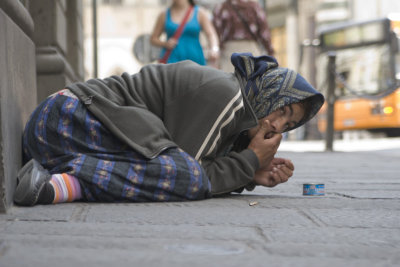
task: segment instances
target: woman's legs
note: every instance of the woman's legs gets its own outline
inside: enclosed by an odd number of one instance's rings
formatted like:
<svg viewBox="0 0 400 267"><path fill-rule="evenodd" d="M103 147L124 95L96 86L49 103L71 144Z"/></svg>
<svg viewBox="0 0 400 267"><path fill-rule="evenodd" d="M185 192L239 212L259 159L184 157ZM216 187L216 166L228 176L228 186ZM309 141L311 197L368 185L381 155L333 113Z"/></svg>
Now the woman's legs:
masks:
<svg viewBox="0 0 400 267"><path fill-rule="evenodd" d="M115 202L125 201L134 202L159 201L172 201L195 200L202 199L210 197L210 185L208 179L199 163L182 150L177 148L172 148L165 151L157 157L153 159L145 159L140 155L132 151L122 152L118 155L97 154L96 156L90 155L81 155L68 163L66 169L70 166L72 170L67 173L78 178L82 188L82 194L87 201Z"/></svg>
<svg viewBox="0 0 400 267"><path fill-rule="evenodd" d="M52 175L51 180L63 177L75 177L74 186L78 180L82 200L107 202L124 201L140 202L145 201L176 201L202 199L210 197L210 185L207 177L200 164L185 152L177 148L168 149L154 159L146 159L128 147L108 131L86 108L77 98L59 94L50 97L35 110L27 124L24 134L24 154L27 159L34 158ZM39 203L49 203L53 192L56 198L55 202L79 198L79 193L68 192L68 196L57 194L53 187L61 183L54 181L50 183L52 187L47 186L48 178L39 180L47 185L34 185L35 192L39 190L41 194ZM38 189L45 188L43 192Z"/></svg>

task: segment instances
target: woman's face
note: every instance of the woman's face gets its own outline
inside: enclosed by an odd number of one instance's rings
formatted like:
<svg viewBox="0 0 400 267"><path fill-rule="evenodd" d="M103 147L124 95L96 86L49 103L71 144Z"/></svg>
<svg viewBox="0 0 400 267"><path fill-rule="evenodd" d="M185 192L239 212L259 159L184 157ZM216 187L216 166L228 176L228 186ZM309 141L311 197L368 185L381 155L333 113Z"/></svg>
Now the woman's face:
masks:
<svg viewBox="0 0 400 267"><path fill-rule="evenodd" d="M273 112L267 116L263 118L259 119L259 122L257 126L252 128L248 131L248 136L252 139L256 134L261 125L265 125L262 127L267 127L267 133L265 138L270 138L276 133L282 133L288 129L293 127L303 119L304 115L304 109L302 105L298 103L295 103L290 105L283 107ZM270 123L264 123L267 119Z"/></svg>

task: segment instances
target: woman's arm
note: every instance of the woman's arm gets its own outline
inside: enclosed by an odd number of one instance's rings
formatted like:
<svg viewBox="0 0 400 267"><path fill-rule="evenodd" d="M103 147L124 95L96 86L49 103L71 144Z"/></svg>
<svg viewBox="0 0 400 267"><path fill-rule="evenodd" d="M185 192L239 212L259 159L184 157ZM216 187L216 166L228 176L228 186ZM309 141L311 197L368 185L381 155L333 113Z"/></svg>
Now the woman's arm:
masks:
<svg viewBox="0 0 400 267"><path fill-rule="evenodd" d="M210 158L206 158L201 161L201 164L206 172L211 184L211 192L214 196L236 191L252 184L269 187L273 187L281 183L287 182L289 178L293 175L294 169L294 165L289 159L277 158L273 158L268 167L260 168L255 153L250 149L246 149L239 153L233 151L226 156L214 159Z"/></svg>
<svg viewBox="0 0 400 267"><path fill-rule="evenodd" d="M209 18L208 14L203 8L199 8L199 22L202 28L206 35L208 42L209 53L208 58L210 61L215 62L219 57L219 42L217 34L215 29L210 19Z"/></svg>
<svg viewBox="0 0 400 267"><path fill-rule="evenodd" d="M152 33L151 36L150 40L153 45L166 48L167 49L173 49L176 45L177 43L175 39L171 38L170 39L166 41L162 41L160 38L163 32L164 32L166 13L166 11L161 12L158 17Z"/></svg>
<svg viewBox="0 0 400 267"><path fill-rule="evenodd" d="M256 155L250 149L246 149L241 152L232 152L223 157L214 158L210 156L202 159L201 164L206 172L211 184L211 191L212 195L219 195L231 192L244 187L253 181L253 179L255 172L259 167Z"/></svg>
<svg viewBox="0 0 400 267"><path fill-rule="evenodd" d="M277 134L267 140L264 137L267 131L265 127L260 127L257 131L256 135L252 138L248 147L239 153L235 152L231 152L227 156L214 158L210 156L202 160L202 164L211 182L211 191L213 195L222 194L235 191L246 186L251 183L264 186L271 187L276 186L277 184L286 182L293 175L294 167L290 160L277 158L274 158L281 140L281 135Z"/></svg>

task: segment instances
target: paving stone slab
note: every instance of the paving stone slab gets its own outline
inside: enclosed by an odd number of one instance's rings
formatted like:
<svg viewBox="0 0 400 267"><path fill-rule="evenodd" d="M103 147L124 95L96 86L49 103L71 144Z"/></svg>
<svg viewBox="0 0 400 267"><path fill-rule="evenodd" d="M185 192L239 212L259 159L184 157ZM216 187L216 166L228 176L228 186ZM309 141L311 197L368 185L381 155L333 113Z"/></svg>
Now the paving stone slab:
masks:
<svg viewBox="0 0 400 267"><path fill-rule="evenodd" d="M7 214L0 214L0 220L32 221L70 221L72 215L75 208L75 205L39 205L32 207L18 207L16 206L10 209Z"/></svg>
<svg viewBox="0 0 400 267"><path fill-rule="evenodd" d="M202 238L206 240L221 240L244 241L252 240L254 242L264 242L265 238L259 227L240 227L221 225L195 225L191 224L165 225L161 225L155 226L154 224L142 225L127 223L110 223L74 222L45 222L39 223L19 222L15 222L7 226L2 235L3 239L11 240L23 243L25 237L42 237L46 236L53 237L88 237L90 238L94 236L106 238L149 238L174 239L178 237L182 240L189 240L198 238Z"/></svg>
<svg viewBox="0 0 400 267"><path fill-rule="evenodd" d="M279 226L283 226L310 225L310 221L302 216L297 211L290 209L268 209L268 216L260 216L260 210L250 207L248 202L244 201L240 204L233 206L227 201L220 200L221 203L226 203L226 208L220 205L214 206L211 201L204 201L205 206L201 203L185 204L190 206L184 209L181 205L174 206L173 204L162 205L156 204L131 205L133 204L121 205L114 205L113 208L104 209L103 205L93 205L86 218L87 221L100 222L120 222L138 224L159 224L168 225L183 224L224 225L231 226L235 225L240 226L258 225ZM283 217L288 218L284 222L280 219Z"/></svg>
<svg viewBox="0 0 400 267"><path fill-rule="evenodd" d="M286 229L278 228L270 229L272 228L262 228L264 234L271 243L290 244L316 245L323 244L321 245L331 244L351 246L364 246L400 249L400 229L368 228L355 228L315 227L313 228L290 228Z"/></svg>
<svg viewBox="0 0 400 267"><path fill-rule="evenodd" d="M393 262L399 258L398 252L398 248L392 248L376 246L367 246L359 245L355 246L342 244L341 245L329 244L303 244L299 243L293 244L283 243L285 244L275 243L267 247L268 252L273 255L279 255L283 257L302 257L327 259L332 258L348 260L355 259L361 259L380 260L382 261L389 260ZM371 266L370 264L365 266Z"/></svg>
<svg viewBox="0 0 400 267"><path fill-rule="evenodd" d="M342 227L353 228L379 228L400 229L399 211L389 210L372 210L343 209L341 210L325 209L311 210L313 209L307 211L311 218L317 218L317 220L323 223L328 226Z"/></svg>

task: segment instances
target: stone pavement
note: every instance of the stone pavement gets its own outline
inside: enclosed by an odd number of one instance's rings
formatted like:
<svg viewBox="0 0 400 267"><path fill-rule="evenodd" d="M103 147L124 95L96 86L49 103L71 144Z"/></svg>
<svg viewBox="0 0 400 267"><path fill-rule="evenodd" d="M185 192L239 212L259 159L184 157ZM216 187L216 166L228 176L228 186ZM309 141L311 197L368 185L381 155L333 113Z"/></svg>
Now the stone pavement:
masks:
<svg viewBox="0 0 400 267"><path fill-rule="evenodd" d="M398 149L363 152L308 152L304 153L280 152L280 156L291 158L296 166L295 174L288 183L272 188L257 188L255 191L202 201L178 203L115 204L93 204L81 203L41 206L30 208L13 207L7 214L0 215L0 266L116 266L275 266L399 266L400 258L400 154ZM325 183L326 195L322 197L307 197L302 195L302 184L309 182ZM250 206L255 200L257 205Z"/></svg>

